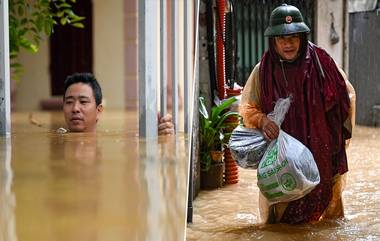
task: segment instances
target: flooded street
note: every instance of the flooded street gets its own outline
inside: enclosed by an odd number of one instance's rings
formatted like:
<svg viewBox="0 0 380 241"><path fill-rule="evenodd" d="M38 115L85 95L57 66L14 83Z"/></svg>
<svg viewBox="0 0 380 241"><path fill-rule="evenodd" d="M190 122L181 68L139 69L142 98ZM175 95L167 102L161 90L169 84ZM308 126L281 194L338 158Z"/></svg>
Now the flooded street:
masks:
<svg viewBox="0 0 380 241"><path fill-rule="evenodd" d="M344 195L345 218L332 221L325 221L312 225L287 225L283 224L269 225L260 224L258 204L258 194L259 190L256 184L256 171L240 169L240 182L234 185L230 185L214 191L202 191L193 203L194 207L193 223L187 225L186 240L241 240L288 241L303 241L307 240L320 241L332 240L343 241L365 241L380 240L380 143L380 128L375 128L356 126L351 144L348 149L349 169Z"/></svg>
<svg viewBox="0 0 380 241"><path fill-rule="evenodd" d="M105 112L101 118L97 134L70 133L58 134L53 130L63 126L63 113L38 112L30 116L26 113L13 113L12 118L12 137L0 139L0 241L79 241L172 240L176 241L184 239L187 184L188 156L187 138L182 134L169 137L159 137L157 141L145 140L137 136L137 114L133 112Z"/></svg>

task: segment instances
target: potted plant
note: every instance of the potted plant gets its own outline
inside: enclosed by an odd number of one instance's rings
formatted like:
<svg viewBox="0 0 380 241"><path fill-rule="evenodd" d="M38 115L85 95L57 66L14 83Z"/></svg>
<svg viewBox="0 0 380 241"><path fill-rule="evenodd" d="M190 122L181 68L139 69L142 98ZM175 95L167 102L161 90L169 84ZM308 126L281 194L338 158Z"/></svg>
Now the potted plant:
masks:
<svg viewBox="0 0 380 241"><path fill-rule="evenodd" d="M222 102L221 104L212 106L210 115L208 112L204 102L204 97L199 98L200 103L199 107L200 117L200 154L201 176L201 184L202 188L209 189L220 187L223 185L223 172L224 168L223 161L223 147L227 144L225 136L230 135L230 128L231 123L226 122L226 119L231 116L237 117L240 115L236 112L228 110L231 105L238 100L234 97L230 98Z"/></svg>

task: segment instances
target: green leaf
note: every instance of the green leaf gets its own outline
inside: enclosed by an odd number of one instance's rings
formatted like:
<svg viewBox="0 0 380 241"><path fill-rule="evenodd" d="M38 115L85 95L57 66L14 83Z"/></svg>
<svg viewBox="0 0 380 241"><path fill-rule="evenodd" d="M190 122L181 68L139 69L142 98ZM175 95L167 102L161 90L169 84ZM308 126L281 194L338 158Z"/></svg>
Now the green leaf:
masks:
<svg viewBox="0 0 380 241"><path fill-rule="evenodd" d="M37 46L31 42L26 38L21 38L19 43L21 47L22 47L27 50L33 53L36 53L38 50L38 46Z"/></svg>
<svg viewBox="0 0 380 241"><path fill-rule="evenodd" d="M30 44L29 46L30 50L34 53L38 52L38 48L39 49L37 45L33 44Z"/></svg>
<svg viewBox="0 0 380 241"><path fill-rule="evenodd" d="M22 48L34 53L38 51L40 41L42 36L52 34L54 25L59 24L63 25L71 23L72 26L79 28L84 28L83 19L85 17L77 16L73 10L72 3L77 2L73 0L9 0L9 43L10 59L15 60ZM17 67L17 65L12 65L12 72Z"/></svg>
<svg viewBox="0 0 380 241"><path fill-rule="evenodd" d="M34 42L38 45L41 40L41 37L38 35L34 35L33 38Z"/></svg>
<svg viewBox="0 0 380 241"><path fill-rule="evenodd" d="M63 26L67 23L67 19L65 18L61 18L60 21L61 25L63 25Z"/></svg>
<svg viewBox="0 0 380 241"><path fill-rule="evenodd" d="M204 118L207 119L209 118L206 106L205 107L204 99L203 97L199 97L200 104L199 109L199 111Z"/></svg>
<svg viewBox="0 0 380 241"><path fill-rule="evenodd" d="M76 16L72 10L70 9L64 9L63 11L69 16Z"/></svg>
<svg viewBox="0 0 380 241"><path fill-rule="evenodd" d="M78 28L84 28L84 24L80 23L72 23L71 25Z"/></svg>
<svg viewBox="0 0 380 241"><path fill-rule="evenodd" d="M18 9L18 14L19 16L23 16L24 14L24 6L19 6Z"/></svg>
<svg viewBox="0 0 380 241"><path fill-rule="evenodd" d="M85 19L85 17L75 15L75 17L74 15L71 19L71 22L77 22L81 21Z"/></svg>
<svg viewBox="0 0 380 241"><path fill-rule="evenodd" d="M10 52L9 56L10 54L10 58L13 58L17 57L18 52L14 51Z"/></svg>
<svg viewBox="0 0 380 241"><path fill-rule="evenodd" d="M33 27L30 28L30 29L33 33L38 34L39 32L37 28Z"/></svg>
<svg viewBox="0 0 380 241"><path fill-rule="evenodd" d="M41 16L37 16L37 18L35 22L35 26L36 26L38 31L41 32L42 32L42 31L44 24L43 24L44 22L42 17Z"/></svg>
<svg viewBox="0 0 380 241"><path fill-rule="evenodd" d="M24 29L20 29L18 33L19 38L20 37L23 36L27 33L28 29L29 28L22 28Z"/></svg>
<svg viewBox="0 0 380 241"><path fill-rule="evenodd" d="M236 101L237 101L236 97L232 97L228 99L227 99L224 101L219 105L212 108L212 114L211 112L212 117L210 118L215 119L216 117L216 116L220 115L221 112L226 110L227 109Z"/></svg>
<svg viewBox="0 0 380 241"><path fill-rule="evenodd" d="M50 36L52 32L52 27L53 27L51 23L47 22L46 21L44 28L45 34L48 36Z"/></svg>
<svg viewBox="0 0 380 241"><path fill-rule="evenodd" d="M63 3L58 5L59 8L71 8L71 5L65 2Z"/></svg>
<svg viewBox="0 0 380 241"><path fill-rule="evenodd" d="M20 23L20 25L26 25L24 24L28 23L28 19L27 18L23 18Z"/></svg>
<svg viewBox="0 0 380 241"><path fill-rule="evenodd" d="M62 11L58 11L60 12L57 12L56 16L60 18L64 15L64 12Z"/></svg>
<svg viewBox="0 0 380 241"><path fill-rule="evenodd" d="M21 64L17 63L11 63L10 66L12 68L20 68L23 66Z"/></svg>

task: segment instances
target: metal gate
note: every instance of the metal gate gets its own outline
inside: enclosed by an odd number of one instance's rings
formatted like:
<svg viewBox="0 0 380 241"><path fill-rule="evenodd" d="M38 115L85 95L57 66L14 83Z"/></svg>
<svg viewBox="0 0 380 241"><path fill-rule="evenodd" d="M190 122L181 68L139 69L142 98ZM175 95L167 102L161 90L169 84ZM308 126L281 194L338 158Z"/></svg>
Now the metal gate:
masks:
<svg viewBox="0 0 380 241"><path fill-rule="evenodd" d="M263 53L268 47L268 42L264 35L264 31L268 25L271 12L274 8L284 3L296 6L301 12L307 25L311 28L311 33L309 34L309 38L312 42L314 38L313 28L314 24L314 0L292 0L288 1L280 0L231 0L233 7L236 31L237 65L237 70L235 74L235 79L239 85L244 86L246 81L255 65L259 62Z"/></svg>

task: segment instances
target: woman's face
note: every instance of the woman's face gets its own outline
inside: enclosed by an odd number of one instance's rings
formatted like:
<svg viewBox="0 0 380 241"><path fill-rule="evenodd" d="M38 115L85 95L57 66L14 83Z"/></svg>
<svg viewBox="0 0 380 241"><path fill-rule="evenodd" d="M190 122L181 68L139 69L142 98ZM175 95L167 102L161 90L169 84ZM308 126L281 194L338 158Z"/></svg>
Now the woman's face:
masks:
<svg viewBox="0 0 380 241"><path fill-rule="evenodd" d="M280 36L275 37L275 44L276 52L280 55L283 60L292 61L296 59L298 55L298 52L300 48L300 45L301 39L299 34L294 34L290 35L286 35Z"/></svg>

